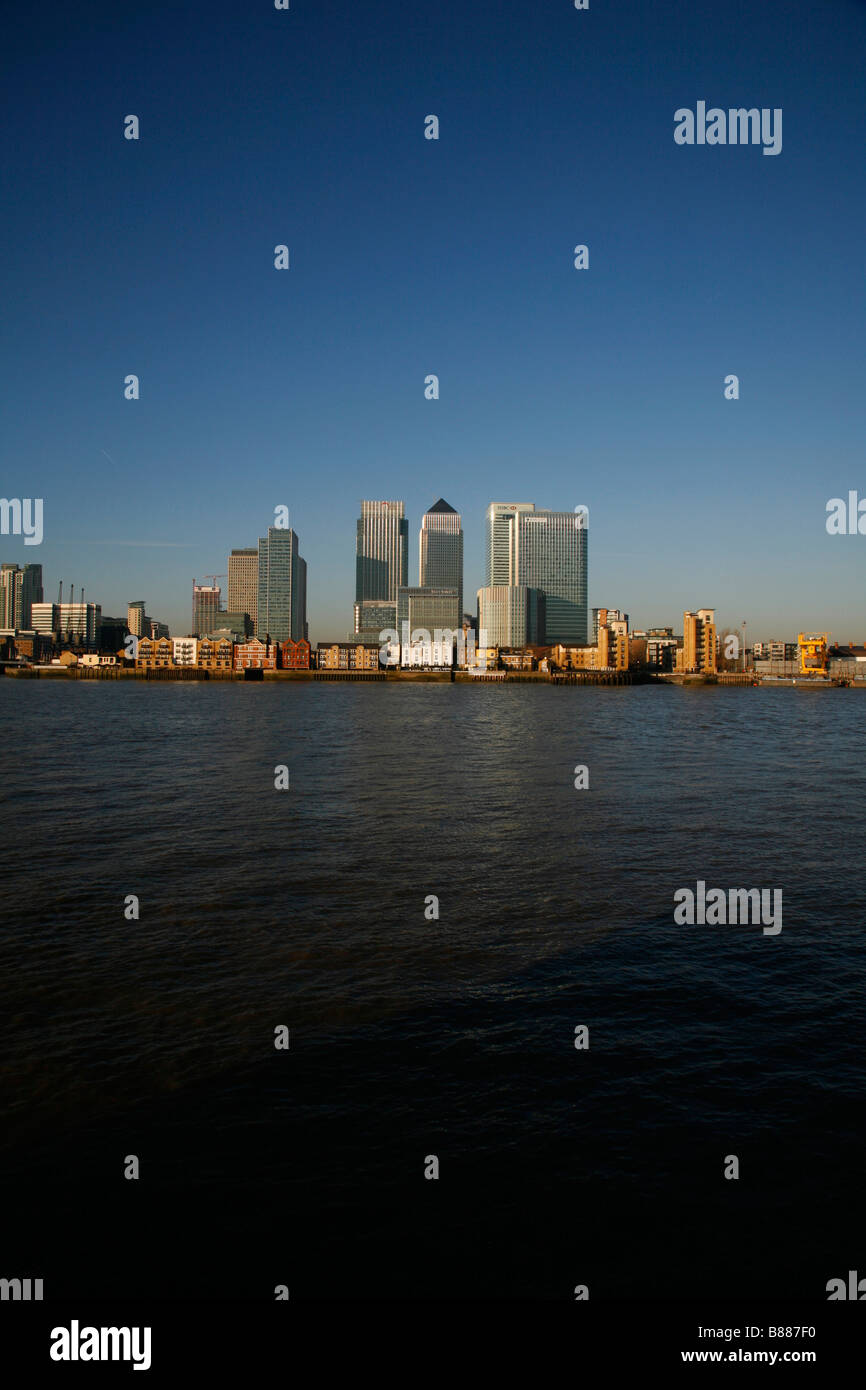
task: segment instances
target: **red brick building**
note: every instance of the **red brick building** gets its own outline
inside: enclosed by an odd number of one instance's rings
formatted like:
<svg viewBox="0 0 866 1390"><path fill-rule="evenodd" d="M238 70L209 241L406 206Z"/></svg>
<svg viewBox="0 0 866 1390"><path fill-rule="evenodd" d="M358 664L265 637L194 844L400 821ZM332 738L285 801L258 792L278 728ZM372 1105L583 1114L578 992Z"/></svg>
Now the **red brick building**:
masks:
<svg viewBox="0 0 866 1390"><path fill-rule="evenodd" d="M252 638L247 641L236 643L234 649L234 669L238 671L252 669L277 670L278 644L272 641L266 642L257 638Z"/></svg>
<svg viewBox="0 0 866 1390"><path fill-rule="evenodd" d="M311 664L311 645L307 639L300 639L296 641L290 640L280 643L280 653L281 667L288 670L299 669L309 669Z"/></svg>

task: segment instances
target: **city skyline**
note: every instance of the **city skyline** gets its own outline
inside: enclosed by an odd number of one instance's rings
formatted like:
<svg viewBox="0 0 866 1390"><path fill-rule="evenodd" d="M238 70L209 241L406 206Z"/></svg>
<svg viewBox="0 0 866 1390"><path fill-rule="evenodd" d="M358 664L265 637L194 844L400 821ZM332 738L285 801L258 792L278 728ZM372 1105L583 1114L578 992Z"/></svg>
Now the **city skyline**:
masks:
<svg viewBox="0 0 866 1390"><path fill-rule="evenodd" d="M594 548L590 606L622 593L637 622L675 622L687 592L766 638L818 625L859 638L866 537L826 534L826 502L863 486L862 342L856 273L866 193L863 104L854 101L865 12L840 0L825 24L806 0L791 0L781 30L771 9L654 11L632 2L581 14L570 7L445 6L420 45L400 6L378 10L393 44L370 51L366 16L348 9L338 23L314 6L254 19L217 0L203 29L194 12L122 12L81 51L77 80L93 100L67 103L62 135L47 141L36 89L66 90L70 12L44 42L12 25L7 88L8 253L2 266L7 353L3 496L44 498L43 566L52 598L62 576L120 615L138 593L175 631L187 624L190 579L223 569L231 548L254 544L277 505L290 505L311 571L310 629L345 633L353 560L335 540L353 532L358 496L403 497L413 522L440 495L464 515L467 595L483 586L482 519L490 498L534 496L564 509L589 504ZM784 110L784 147L774 159L748 148L677 145L674 111L706 103ZM222 74L240 55L257 83L227 103ZM158 55L188 49L199 55L191 71L169 78ZM341 103L321 101L322 74L339 73ZM3 537L4 560L32 560L21 538ZM63 251L46 257L43 230L60 226ZM123 116L138 113L140 140L124 139ZM274 246L289 245L290 269L274 268ZM428 112L440 118L439 140L424 139ZM727 374L739 376L739 399L725 399ZM588 246L588 268L574 268L576 245ZM141 384L137 400L123 393L130 372ZM424 395L428 374L438 374L438 398ZM623 86L623 57L641 55Z"/></svg>
<svg viewBox="0 0 866 1390"><path fill-rule="evenodd" d="M477 548L473 569L487 579L492 575L497 580L495 601L490 586L480 583L474 590L464 584L463 610L478 615L478 597L487 590L487 605L494 601L505 607L490 619L491 628L511 634L522 630L526 622L527 642L537 641L543 629L545 603L534 598L540 591L531 585L520 585L521 593L509 594L502 580L518 574L520 537L529 528L511 525L521 516L559 518L564 526L573 526L586 537L589 527L589 507L580 503L573 513L560 512L531 503L487 503L482 520L483 541ZM267 538L272 533L278 538L293 536L287 543L295 552L296 603L300 602L305 618L300 617L297 607L293 612L291 631L284 634L296 638L305 634L301 622L312 640L340 640L352 632L352 623L337 621L317 628L309 617L311 596L307 586L307 565L297 552L298 538L293 529L280 525L267 528L267 536L259 538L259 546L233 546L221 560L227 565L228 587L196 585L199 594L218 593L222 617L237 619L246 610L223 606L254 590L258 607L258 558L261 546L267 555ZM799 631L818 629L829 632L840 645L862 643L866 638L866 614L855 618L847 628L834 629L829 617L819 611L813 621L807 622L796 616L792 625L771 624L760 630L754 616L755 604L750 604L743 618L735 611L724 612L724 606L715 600L711 606L725 615L719 619L719 630L741 630L745 620L749 642L791 641ZM408 576L414 566L421 578L423 523L443 501L441 497L437 503L421 513L422 525L414 555L410 553L411 539L410 519L404 502L361 502L361 509L371 508L368 525L379 526L379 534L384 535L379 521L374 521L376 508L396 508L395 516L399 516L398 542L393 534L389 540L395 556L399 554L399 573ZM19 586L26 570L44 587L46 600L42 607L46 610L57 601L48 597L54 589L53 576L43 580L44 564L31 560L33 549L25 550L19 561L2 558L19 538L3 535L0 559L0 605L11 613L13 601L4 589L2 575L17 571ZM683 605L674 600L671 611L660 612L659 606L641 590L637 601L621 593L622 585L614 578L605 590L616 592L634 615L634 628L677 626ZM190 625L190 607L188 599L185 605L178 602L168 604L158 612L149 612L147 618L176 635L191 635L195 630L195 621ZM138 607L155 611L157 604L149 599L102 602L98 594L90 603L95 603L102 613L117 617ZM586 584L587 555L583 550L583 590L587 593L585 639L575 632L564 635L566 641L591 640L590 624L591 602L595 586ZM390 605L385 612L376 608L376 633L392 627L396 619L396 598L393 602L393 621ZM355 513L355 593L359 584L358 551L364 523ZM331 547L331 575L345 565L345 547ZM454 514L459 528L461 573L464 553L463 515L445 503L445 507ZM158 569L140 570L150 591L158 591ZM681 584L671 579L678 594L683 589L693 592L694 586L690 575L683 575ZM40 628L48 632L51 626L43 612ZM593 566L604 559L594 547ZM250 626L252 631L257 631L256 618L252 612ZM59 580L68 596L71 582ZM416 591L412 586L397 584L397 588ZM314 583L312 591L312 609L316 608ZM89 596L92 592L91 585L85 583L84 590ZM270 634L276 640L283 640L283 631L280 624L280 637ZM82 585L75 583L74 587L81 595ZM137 625L130 622L130 631L136 631ZM174 623L170 615L181 615ZM857 537L846 537L856 544ZM258 635L266 635L264 627ZM186 620L181 614L186 608Z"/></svg>

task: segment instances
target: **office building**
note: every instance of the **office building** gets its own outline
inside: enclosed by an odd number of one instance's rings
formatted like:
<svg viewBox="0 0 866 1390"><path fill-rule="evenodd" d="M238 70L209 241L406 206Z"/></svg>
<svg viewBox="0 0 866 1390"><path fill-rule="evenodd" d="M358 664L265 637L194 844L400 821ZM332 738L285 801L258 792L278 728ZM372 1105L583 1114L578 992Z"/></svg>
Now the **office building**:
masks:
<svg viewBox="0 0 866 1390"><path fill-rule="evenodd" d="M478 591L478 641L485 646L519 648L539 642L543 626L543 595L537 590L522 585L488 585Z"/></svg>
<svg viewBox="0 0 866 1390"><path fill-rule="evenodd" d="M419 538L419 586L423 588L440 589L456 589L458 594L458 614L462 619L463 605L463 535L460 515L441 497L423 517Z"/></svg>
<svg viewBox="0 0 866 1390"><path fill-rule="evenodd" d="M462 627L462 607L458 588L408 587L399 587L397 594L397 629L400 641L405 643L407 631L410 642L415 631L424 630L432 640L437 631L453 633L455 642Z"/></svg>
<svg viewBox="0 0 866 1390"><path fill-rule="evenodd" d="M240 612L220 610L214 616L214 625L206 635L211 636L218 634L222 636L227 634L238 640L244 640L253 634L252 620L246 610Z"/></svg>
<svg viewBox="0 0 866 1390"><path fill-rule="evenodd" d="M587 644L587 581L588 527L585 514L536 510L516 513L511 522L512 542L511 583L540 590L543 595L544 644Z"/></svg>
<svg viewBox="0 0 866 1390"><path fill-rule="evenodd" d="M297 534L290 528L269 527L266 535L258 540L258 586L256 612L256 634L260 639L269 637L275 642L308 638L306 602L306 561L299 555Z"/></svg>
<svg viewBox="0 0 866 1390"><path fill-rule="evenodd" d="M233 549L228 558L228 586L227 607L230 612L247 613L252 621L251 631L256 631L256 620L258 596L258 547Z"/></svg>
<svg viewBox="0 0 866 1390"><path fill-rule="evenodd" d="M403 501L376 501L362 500L361 514L356 527L356 590L355 594L356 614L358 605L370 600L396 604L398 588L408 586L408 523L405 517Z"/></svg>
<svg viewBox="0 0 866 1390"><path fill-rule="evenodd" d="M216 620L220 608L221 588L217 585L199 585L193 580L192 605L192 624L191 633L197 636L205 634L220 625Z"/></svg>
<svg viewBox="0 0 866 1390"><path fill-rule="evenodd" d="M512 576L512 525L515 515L522 513L531 513L535 511L535 505L531 503L517 504L491 503L486 514L485 553L485 587L511 585L517 582Z"/></svg>
<svg viewBox="0 0 866 1390"><path fill-rule="evenodd" d="M396 631L397 615L397 603L378 600L365 600L354 604L354 616L353 634L359 641L374 642L379 641L382 633Z"/></svg>
<svg viewBox="0 0 866 1390"><path fill-rule="evenodd" d="M587 641L588 519L584 512L560 512L536 508L534 504L514 504L492 503L488 509L486 557L487 589L502 585L539 590L543 596L543 632L538 639L546 644L585 645Z"/></svg>

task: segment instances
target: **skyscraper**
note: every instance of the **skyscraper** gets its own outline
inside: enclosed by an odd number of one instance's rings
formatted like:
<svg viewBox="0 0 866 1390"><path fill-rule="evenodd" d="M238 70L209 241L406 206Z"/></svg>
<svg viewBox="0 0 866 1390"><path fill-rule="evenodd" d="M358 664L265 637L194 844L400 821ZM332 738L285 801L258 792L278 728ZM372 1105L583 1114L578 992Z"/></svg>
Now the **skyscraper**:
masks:
<svg viewBox="0 0 866 1390"><path fill-rule="evenodd" d="M220 607L221 588L217 585L207 586L199 586L193 580L192 617L192 634L198 636L206 635L219 626L217 617Z"/></svg>
<svg viewBox="0 0 866 1390"><path fill-rule="evenodd" d="M536 509L534 504L512 504L492 503L487 511L486 586L518 586L540 591L544 599L538 613L543 613L543 641L547 644L585 644L587 639L588 520L585 511L560 512Z"/></svg>
<svg viewBox="0 0 866 1390"><path fill-rule="evenodd" d="M485 634L483 640L479 635L479 644L485 647L521 647L538 642L543 630L543 597L538 590L522 586L497 585L486 586L478 591L478 634Z"/></svg>
<svg viewBox="0 0 866 1390"><path fill-rule="evenodd" d="M585 513L538 511L531 513L518 513L513 524L513 583L541 590L544 595L544 643L549 644L586 644L587 638L588 525Z"/></svg>
<svg viewBox="0 0 866 1390"><path fill-rule="evenodd" d="M419 540L419 585L423 588L456 589L458 593L458 621L462 621L463 607L463 537L460 515L441 497L423 517Z"/></svg>
<svg viewBox="0 0 866 1390"><path fill-rule="evenodd" d="M232 612L247 613L251 619L255 631L258 593L258 548L232 549L228 559L228 590L227 609Z"/></svg>
<svg viewBox="0 0 866 1390"><path fill-rule="evenodd" d="M0 569L0 625L6 628L29 629L31 625L32 604L43 602L42 564L26 564L22 570L16 563L4 563Z"/></svg>
<svg viewBox="0 0 866 1390"><path fill-rule="evenodd" d="M299 640L308 636L306 605L306 563L298 552L298 537L292 528L269 527L267 535L258 540L258 587L256 609L256 636L263 640L268 634L273 641Z"/></svg>
<svg viewBox="0 0 866 1390"><path fill-rule="evenodd" d="M518 582L511 577L512 522L515 514L523 512L534 512L535 508L534 504L506 504L493 502L488 508L486 515L485 560L485 587L516 584Z"/></svg>
<svg viewBox="0 0 866 1390"><path fill-rule="evenodd" d="M408 523L405 518L403 501L361 501L361 517L357 520L356 537L356 605L372 599L396 604L397 589L408 585Z"/></svg>
<svg viewBox="0 0 866 1390"><path fill-rule="evenodd" d="M146 601L133 601L128 604L128 612L127 623L130 633L139 637L150 637L151 635L147 628Z"/></svg>

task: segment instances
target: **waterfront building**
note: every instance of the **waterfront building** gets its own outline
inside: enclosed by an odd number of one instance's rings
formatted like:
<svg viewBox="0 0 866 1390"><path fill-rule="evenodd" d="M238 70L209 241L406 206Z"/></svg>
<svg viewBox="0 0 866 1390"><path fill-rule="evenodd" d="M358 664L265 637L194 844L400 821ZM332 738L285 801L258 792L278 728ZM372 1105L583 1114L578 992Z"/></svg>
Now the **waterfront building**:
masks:
<svg viewBox="0 0 866 1390"><path fill-rule="evenodd" d="M270 637L276 641L297 640L308 636L306 591L307 579L306 561L299 555L297 534L290 528L269 527L266 536L259 539L258 556L258 581L256 633L260 639Z"/></svg>
<svg viewBox="0 0 866 1390"><path fill-rule="evenodd" d="M250 632L255 632L258 596L258 573L259 551L257 547L232 549L228 559L228 584L227 607L231 613L247 613L251 622Z"/></svg>
<svg viewBox="0 0 866 1390"><path fill-rule="evenodd" d="M309 640L304 637L296 641L288 640L280 644L280 665L282 669L296 670L301 669L309 669L311 664L311 648Z"/></svg>
<svg viewBox="0 0 866 1390"><path fill-rule="evenodd" d="M238 671L254 669L273 670L277 669L279 647L276 641L269 641L256 637L234 645L234 669Z"/></svg>
<svg viewBox="0 0 866 1390"><path fill-rule="evenodd" d="M198 662L198 653L199 643L197 637L187 636L172 639L172 664L176 666L195 666Z"/></svg>
<svg viewBox="0 0 866 1390"><path fill-rule="evenodd" d="M204 670L221 670L232 671L234 662L234 641L230 635L220 637L215 635L203 638L198 642L197 666Z"/></svg>
<svg viewBox="0 0 866 1390"><path fill-rule="evenodd" d="M604 610L596 607L591 610L592 616L592 632L591 639L594 644L598 642L599 615L606 612L608 621L613 620L625 623L628 628L629 616L618 609L608 609ZM638 635L645 636L645 632L640 634L636 632L631 635L637 637Z"/></svg>
<svg viewBox="0 0 866 1390"><path fill-rule="evenodd" d="M676 650L682 645L682 637L674 636L672 627L657 627L646 630L646 659L648 665L660 671L672 671L675 663Z"/></svg>
<svg viewBox="0 0 866 1390"><path fill-rule="evenodd" d="M460 514L440 497L423 517L419 538L419 587L429 589L455 589L458 595L457 622L448 626L458 627L463 611L463 534Z"/></svg>
<svg viewBox="0 0 866 1390"><path fill-rule="evenodd" d="M172 638L156 638L139 638L135 661L136 667L145 670L170 667L174 665L174 655Z"/></svg>
<svg viewBox="0 0 866 1390"><path fill-rule="evenodd" d="M715 614L715 609L705 609L684 612L683 645L676 651L675 670L679 673L715 674L717 670L717 652Z"/></svg>
<svg viewBox="0 0 866 1390"><path fill-rule="evenodd" d="M316 662L318 669L337 670L369 670L378 671L380 666L379 656L380 646L376 643L365 643L348 641L332 643L322 642L317 644Z"/></svg>
<svg viewBox="0 0 866 1390"><path fill-rule="evenodd" d="M448 639L435 641L420 640L401 643L400 652L400 664L403 669L419 668L424 669L450 669L454 664L455 645L453 641Z"/></svg>

